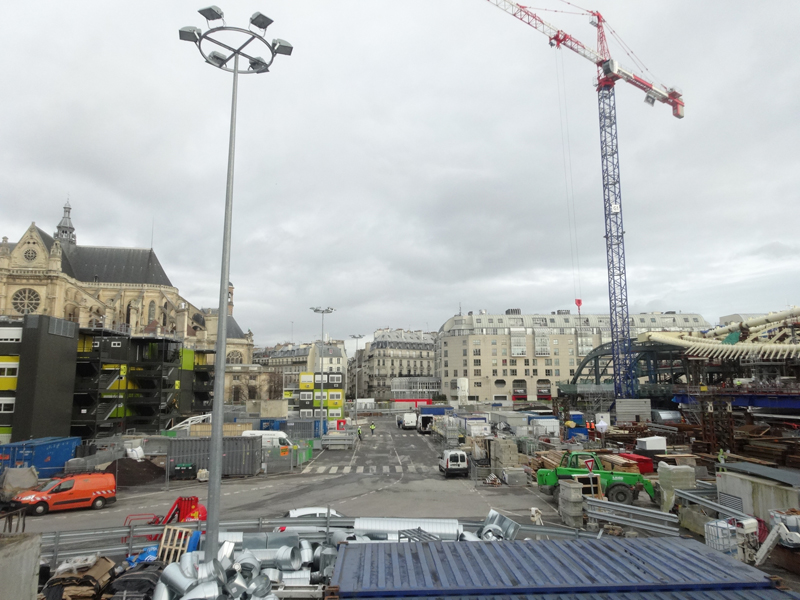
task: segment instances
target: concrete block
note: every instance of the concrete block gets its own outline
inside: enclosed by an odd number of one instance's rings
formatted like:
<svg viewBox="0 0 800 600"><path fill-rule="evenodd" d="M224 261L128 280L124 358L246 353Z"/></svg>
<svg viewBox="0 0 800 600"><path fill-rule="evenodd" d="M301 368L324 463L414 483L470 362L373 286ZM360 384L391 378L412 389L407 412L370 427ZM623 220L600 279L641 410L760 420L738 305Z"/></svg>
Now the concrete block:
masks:
<svg viewBox="0 0 800 600"><path fill-rule="evenodd" d="M583 503L581 502L574 503L570 502L566 502L561 499L559 501L559 514L563 516L565 515L569 516L578 517L582 517L583 513Z"/></svg>
<svg viewBox="0 0 800 600"><path fill-rule="evenodd" d="M582 528L584 524L583 516L578 517L576 516L562 515L562 521L567 527L576 528Z"/></svg>
<svg viewBox="0 0 800 600"><path fill-rule="evenodd" d="M572 480L559 480L559 486L560 490L559 493L561 498L565 500L574 502L581 501L582 503L583 495L583 484Z"/></svg>

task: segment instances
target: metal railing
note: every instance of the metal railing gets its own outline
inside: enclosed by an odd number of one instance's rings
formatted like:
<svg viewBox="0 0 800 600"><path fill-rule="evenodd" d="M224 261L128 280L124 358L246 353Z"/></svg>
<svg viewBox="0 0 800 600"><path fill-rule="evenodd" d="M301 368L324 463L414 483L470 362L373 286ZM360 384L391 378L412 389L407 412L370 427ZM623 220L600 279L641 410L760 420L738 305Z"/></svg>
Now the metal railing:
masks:
<svg viewBox="0 0 800 600"><path fill-rule="evenodd" d="M676 497L689 503L697 504L707 509L715 511L726 518L732 517L739 519L751 518L751 516L713 501L709 497L717 498L717 491L715 487L712 492L710 489L706 490L693 489L689 490L675 490L674 492Z"/></svg>
<svg viewBox="0 0 800 600"><path fill-rule="evenodd" d="M586 515L596 521L604 521L626 525L668 536L680 536L680 531L678 526L679 520L678 516L670 513L623 504L605 501L587 497L583 498Z"/></svg>
<svg viewBox="0 0 800 600"><path fill-rule="evenodd" d="M27 507L5 513L0 516L3 522L2 534L9 534L24 533L25 529L25 521L27 513Z"/></svg>

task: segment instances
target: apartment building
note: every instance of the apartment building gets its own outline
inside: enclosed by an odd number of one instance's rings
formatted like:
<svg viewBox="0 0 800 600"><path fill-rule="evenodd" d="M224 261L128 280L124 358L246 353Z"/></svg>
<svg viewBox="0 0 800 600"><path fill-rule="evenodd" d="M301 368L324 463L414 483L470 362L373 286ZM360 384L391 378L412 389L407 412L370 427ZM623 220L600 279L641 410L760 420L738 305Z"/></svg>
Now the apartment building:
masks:
<svg viewBox="0 0 800 600"><path fill-rule="evenodd" d="M610 318L608 314L581 315L580 319L569 310L560 310L547 314L521 314L521 309L510 309L502 313L490 314L485 310L452 317L441 326L435 341L435 373L442 380L442 392L452 402L480 402L549 401L556 393L556 383L573 377L581 361L597 346L610 342ZM631 337L647 331L701 331L712 327L700 314L668 311L630 315Z"/></svg>
<svg viewBox="0 0 800 600"><path fill-rule="evenodd" d="M360 373L359 384L359 397L374 397L376 401L386 401L391 400L392 379L398 377L430 377L434 375L434 334L408 330L385 328L374 331L374 340L365 344L364 354L359 358L358 367Z"/></svg>

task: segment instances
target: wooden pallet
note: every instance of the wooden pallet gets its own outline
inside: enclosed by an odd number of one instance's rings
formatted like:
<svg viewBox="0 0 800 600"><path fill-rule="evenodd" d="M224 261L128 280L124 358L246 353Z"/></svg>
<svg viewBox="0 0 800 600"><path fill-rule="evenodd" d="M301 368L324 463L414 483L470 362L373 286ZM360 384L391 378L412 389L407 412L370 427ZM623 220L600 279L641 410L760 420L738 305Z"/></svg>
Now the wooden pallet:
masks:
<svg viewBox="0 0 800 600"><path fill-rule="evenodd" d="M170 525L166 525L159 545L158 554L158 560L169 563L178 561L187 550L190 538L195 531L195 529L184 528Z"/></svg>

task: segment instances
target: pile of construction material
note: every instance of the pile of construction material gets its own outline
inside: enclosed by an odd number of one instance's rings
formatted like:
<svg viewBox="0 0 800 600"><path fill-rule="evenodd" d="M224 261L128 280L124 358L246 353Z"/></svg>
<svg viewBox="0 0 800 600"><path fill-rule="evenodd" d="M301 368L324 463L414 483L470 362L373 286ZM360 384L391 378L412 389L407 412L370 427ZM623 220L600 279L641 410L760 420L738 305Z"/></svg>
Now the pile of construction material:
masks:
<svg viewBox="0 0 800 600"><path fill-rule="evenodd" d="M529 462L531 469L534 473L541 468L546 469L554 469L559 466L565 451L550 450L548 451L544 451L536 452L534 456L530 458L530 462Z"/></svg>
<svg viewBox="0 0 800 600"><path fill-rule="evenodd" d="M675 500L675 490L683 490L696 488L696 473L694 467L686 465L670 465L662 461L663 462L659 462L657 470L661 495L661 510L668 513L672 510Z"/></svg>
<svg viewBox="0 0 800 600"><path fill-rule="evenodd" d="M525 474L524 469L519 466L517 446L516 442L510 438L495 438L490 440L490 465L493 474L507 482L507 474L515 484L519 484L520 480L524 480L521 485L527 484L527 474Z"/></svg>
<svg viewBox="0 0 800 600"><path fill-rule="evenodd" d="M559 488L558 511L561 516L563 522L566 526L574 528L583 528L583 484L579 482L571 480L561 480L559 483Z"/></svg>

